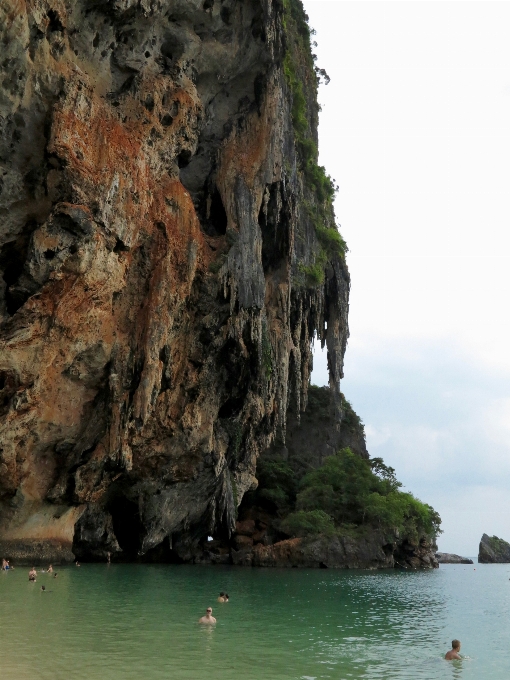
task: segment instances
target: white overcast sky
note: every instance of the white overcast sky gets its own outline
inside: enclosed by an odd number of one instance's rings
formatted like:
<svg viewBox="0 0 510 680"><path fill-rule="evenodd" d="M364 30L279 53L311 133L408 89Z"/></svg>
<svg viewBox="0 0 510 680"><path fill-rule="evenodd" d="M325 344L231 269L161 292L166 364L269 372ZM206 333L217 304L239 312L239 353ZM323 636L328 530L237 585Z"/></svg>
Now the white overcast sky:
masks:
<svg viewBox="0 0 510 680"><path fill-rule="evenodd" d="M444 533L439 540L440 550L474 556L483 531L510 540L510 250L510 2L414 2L304 0L311 24L316 30L318 65L328 71L332 83L320 88L320 160L341 187L336 200L337 220L349 247L348 263L352 278L349 339L342 390L365 422L369 452L394 466L406 489L435 507L442 515ZM327 383L324 355L316 353L313 383Z"/></svg>

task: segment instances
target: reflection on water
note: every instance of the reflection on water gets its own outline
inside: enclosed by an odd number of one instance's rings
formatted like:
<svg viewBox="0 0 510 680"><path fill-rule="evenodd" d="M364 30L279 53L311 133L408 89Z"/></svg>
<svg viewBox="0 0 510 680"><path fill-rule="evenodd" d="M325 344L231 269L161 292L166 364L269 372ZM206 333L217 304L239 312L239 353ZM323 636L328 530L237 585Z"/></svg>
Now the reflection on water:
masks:
<svg viewBox="0 0 510 680"><path fill-rule="evenodd" d="M359 680L465 680L486 678L508 680L510 669L510 565L480 565L476 571L465 565L445 565L439 570L426 573L310 571L146 565L85 565L60 569L58 580L41 573L36 584L29 583L27 568L0 574L0 672L13 680L161 680L194 680L203 673L213 680L261 679L282 680ZM454 636L462 640L462 652L470 657L447 663L443 658ZM197 624L209 604L218 622L215 627ZM231 593L230 603L215 602L220 590ZM41 583L47 586L45 594L40 591Z"/></svg>

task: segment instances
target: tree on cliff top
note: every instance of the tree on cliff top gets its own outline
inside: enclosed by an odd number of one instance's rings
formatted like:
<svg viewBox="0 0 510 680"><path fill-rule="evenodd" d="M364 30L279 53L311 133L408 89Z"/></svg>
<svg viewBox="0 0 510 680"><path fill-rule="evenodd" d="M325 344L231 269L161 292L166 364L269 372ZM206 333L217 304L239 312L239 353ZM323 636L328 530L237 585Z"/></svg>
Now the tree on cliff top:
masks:
<svg viewBox="0 0 510 680"><path fill-rule="evenodd" d="M431 507L423 503L410 494L400 491L401 484L396 478L394 469L386 466L380 458L366 460L356 455L348 448L344 448L335 455L328 457L321 467L308 473L296 481L288 464L284 461L265 461L262 466L263 471L260 477L259 500L271 503L282 519L281 530L290 535L308 535L316 533L330 534L335 526L337 530L372 527L393 534L397 531L400 536L415 542L422 536L432 537L440 533L440 517Z"/></svg>

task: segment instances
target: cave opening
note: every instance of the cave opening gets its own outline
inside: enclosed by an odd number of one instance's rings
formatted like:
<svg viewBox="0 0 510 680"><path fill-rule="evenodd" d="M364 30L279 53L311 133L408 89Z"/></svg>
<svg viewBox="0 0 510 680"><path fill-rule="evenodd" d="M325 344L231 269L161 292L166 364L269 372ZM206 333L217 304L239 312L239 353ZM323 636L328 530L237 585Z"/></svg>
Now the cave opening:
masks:
<svg viewBox="0 0 510 680"><path fill-rule="evenodd" d="M284 209L279 204L284 205L281 195L281 190L280 181L267 186L267 202L263 202L260 209L258 219L262 237L262 262L264 273L276 270L285 259L289 249L288 234L290 233L289 224L289 217Z"/></svg>
<svg viewBox="0 0 510 680"><path fill-rule="evenodd" d="M52 9L50 9L47 14L48 22L48 28L50 33L55 32L59 32L64 33L64 27L60 18L56 11Z"/></svg>
<svg viewBox="0 0 510 680"><path fill-rule="evenodd" d="M221 197L220 193L217 188L216 188L211 197L209 212L209 222L217 236L225 235L228 221L227 215Z"/></svg>
<svg viewBox="0 0 510 680"><path fill-rule="evenodd" d="M132 560L137 559L141 544L141 540L144 529L140 518L138 505L124 496L118 496L112 500L109 506L109 511L112 517L113 526L114 532L120 547L123 552L123 557Z"/></svg>
<svg viewBox="0 0 510 680"><path fill-rule="evenodd" d="M3 278L6 284L5 299L5 303L7 311L10 316L14 315L18 310L26 301L30 295L28 291L16 289L16 285L23 272L28 253L32 233L39 226L35 220L29 220L16 240L5 243L0 250L0 267L3 271Z"/></svg>
<svg viewBox="0 0 510 680"><path fill-rule="evenodd" d="M146 553L142 558L143 562L154 563L179 564L183 564L184 561L175 550L172 549L172 542L171 540L167 535L160 544L149 550Z"/></svg>

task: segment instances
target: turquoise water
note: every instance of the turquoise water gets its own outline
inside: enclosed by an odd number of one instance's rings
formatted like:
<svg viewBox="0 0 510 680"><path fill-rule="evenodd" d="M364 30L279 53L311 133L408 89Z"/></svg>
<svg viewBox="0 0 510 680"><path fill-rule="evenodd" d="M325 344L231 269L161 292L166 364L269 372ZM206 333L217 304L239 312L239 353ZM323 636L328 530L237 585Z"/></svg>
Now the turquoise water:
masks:
<svg viewBox="0 0 510 680"><path fill-rule="evenodd" d="M27 567L0 574L0 675L11 680L196 680L201 676L216 680L306 680L323 678L342 679L501 679L510 677L510 565L444 565L438 570L419 573L314 570L271 570L242 568L157 565L88 565L59 568L57 580L40 573L36 584L29 583ZM442 658L453 636L462 640L462 653L469 657L459 662L446 662ZM208 604L212 606L218 622L214 628L196 624ZM220 589L228 591L232 598L226 605L214 602ZM49 592L39 591L43 583Z"/></svg>

